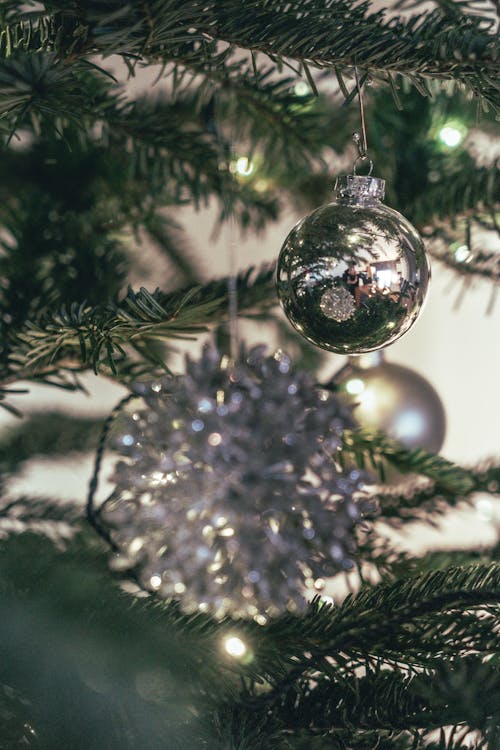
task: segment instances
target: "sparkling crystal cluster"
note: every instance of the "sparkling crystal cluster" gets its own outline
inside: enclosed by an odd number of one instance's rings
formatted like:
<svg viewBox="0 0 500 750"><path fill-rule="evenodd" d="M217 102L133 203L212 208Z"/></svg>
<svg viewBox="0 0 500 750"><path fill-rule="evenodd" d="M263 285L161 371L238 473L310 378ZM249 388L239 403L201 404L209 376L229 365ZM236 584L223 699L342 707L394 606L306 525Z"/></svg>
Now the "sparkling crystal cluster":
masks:
<svg viewBox="0 0 500 750"><path fill-rule="evenodd" d="M241 352L235 364L208 345L198 360L187 359L184 376L168 376L152 384L135 386L144 405L126 419L117 440L122 459L117 464L112 478L116 488L101 508L100 515L119 551L112 562L117 569L133 569L145 588L180 600L184 612L205 611L217 616L251 617L260 622L286 611L296 611L304 608L303 584L321 589L327 575L352 568L355 551L354 528L363 511L360 472L340 473L331 457L339 445L343 429L352 425L350 414L332 394L318 387L308 373L293 371L289 357L280 351L269 357L264 346Z"/></svg>

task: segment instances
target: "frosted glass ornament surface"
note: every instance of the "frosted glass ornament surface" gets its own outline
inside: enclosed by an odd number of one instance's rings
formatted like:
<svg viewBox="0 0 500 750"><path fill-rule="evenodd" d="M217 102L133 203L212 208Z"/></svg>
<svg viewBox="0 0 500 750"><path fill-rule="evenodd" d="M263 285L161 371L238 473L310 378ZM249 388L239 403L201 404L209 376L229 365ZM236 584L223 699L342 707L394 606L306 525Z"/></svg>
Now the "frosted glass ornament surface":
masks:
<svg viewBox="0 0 500 750"><path fill-rule="evenodd" d="M373 360L373 365L369 366L364 363L367 358L353 358L335 374L330 384L351 398L354 405L353 414L359 425L370 430L381 431L400 443L409 450L419 449L437 453L443 445L446 428L446 418L444 408L439 395L427 380L412 369L386 361L378 354L369 355Z"/></svg>
<svg viewBox="0 0 500 750"><path fill-rule="evenodd" d="M398 212L384 205L376 198L364 194L352 193L315 210L296 225L285 240L279 257L277 275L277 291L285 312L291 323L307 340L323 349L342 354L352 354L369 352L393 343L411 327L418 317L427 292L430 270L422 239L412 225ZM364 181L382 183L374 178L352 178L355 182Z"/></svg>

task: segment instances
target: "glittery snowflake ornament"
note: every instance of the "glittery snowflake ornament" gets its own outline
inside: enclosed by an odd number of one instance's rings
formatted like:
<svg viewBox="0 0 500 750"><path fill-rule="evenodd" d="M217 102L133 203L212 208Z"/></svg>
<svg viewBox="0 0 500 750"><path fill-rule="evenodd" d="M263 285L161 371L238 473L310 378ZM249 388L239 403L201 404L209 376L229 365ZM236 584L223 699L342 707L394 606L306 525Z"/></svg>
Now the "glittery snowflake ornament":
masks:
<svg viewBox="0 0 500 750"><path fill-rule="evenodd" d="M253 618L259 623L286 611L297 611L305 608L304 585L322 588L325 577L353 567L355 551L354 527L364 511L360 472L340 473L331 457L339 446L343 429L352 426L350 414L332 394L318 387L309 374L293 370L289 358L282 351L268 357L265 346L242 351L234 364L208 345L198 360L187 359L185 375L168 376L153 384L135 386L144 403L127 419L117 440L123 459L117 463L112 479L116 486L99 513L118 551L113 560L115 569L133 569L144 587L166 598L177 598L185 612L206 611L218 618L228 615Z"/></svg>

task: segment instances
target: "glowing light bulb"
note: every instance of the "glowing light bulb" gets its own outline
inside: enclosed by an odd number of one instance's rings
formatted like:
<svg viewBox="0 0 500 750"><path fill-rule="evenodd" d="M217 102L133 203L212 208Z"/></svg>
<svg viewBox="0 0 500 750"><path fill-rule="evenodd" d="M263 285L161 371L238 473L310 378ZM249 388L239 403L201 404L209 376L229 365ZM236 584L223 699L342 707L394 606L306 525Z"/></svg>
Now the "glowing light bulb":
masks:
<svg viewBox="0 0 500 750"><path fill-rule="evenodd" d="M245 156L237 158L235 166L236 171L239 175L247 177L247 176L251 175L254 170L254 166L252 162Z"/></svg>
<svg viewBox="0 0 500 750"><path fill-rule="evenodd" d="M253 186L256 191L260 193L263 193L267 191L271 188L272 184L270 180L262 178L258 178L255 182Z"/></svg>
<svg viewBox="0 0 500 750"><path fill-rule="evenodd" d="M471 254L468 246L464 244L456 248L454 252L456 262L464 262L470 259Z"/></svg>
<svg viewBox="0 0 500 750"><path fill-rule="evenodd" d="M227 653L231 656L237 658L241 658L246 654L247 650L247 646L239 637L235 636L230 636L225 639L224 643L224 647Z"/></svg>
<svg viewBox="0 0 500 750"><path fill-rule="evenodd" d="M295 84L294 88L294 92L296 95L301 97L306 96L311 93L311 89L307 83L303 81L300 81Z"/></svg>
<svg viewBox="0 0 500 750"><path fill-rule="evenodd" d="M346 386L345 386L348 393L352 395L358 395L364 391L365 385L362 380L357 378L354 378L347 381Z"/></svg>
<svg viewBox="0 0 500 750"><path fill-rule="evenodd" d="M335 601L334 601L333 597L332 597L328 595L322 595L320 598L320 603L326 605L335 605Z"/></svg>
<svg viewBox="0 0 500 750"><path fill-rule="evenodd" d="M465 128L459 124L450 122L446 124L440 129L438 137L442 144L443 144L449 148L456 148L462 141L465 134Z"/></svg>
<svg viewBox="0 0 500 750"><path fill-rule="evenodd" d="M495 514L493 504L490 500L485 498L482 498L476 501L476 510L480 520L487 522L493 520Z"/></svg>

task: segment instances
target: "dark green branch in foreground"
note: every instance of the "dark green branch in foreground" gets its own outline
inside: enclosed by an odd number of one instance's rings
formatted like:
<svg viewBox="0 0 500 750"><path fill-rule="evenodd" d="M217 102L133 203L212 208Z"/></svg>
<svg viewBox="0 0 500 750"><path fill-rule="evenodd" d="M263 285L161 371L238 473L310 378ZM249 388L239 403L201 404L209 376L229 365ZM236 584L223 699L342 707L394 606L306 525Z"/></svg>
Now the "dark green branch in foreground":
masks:
<svg viewBox="0 0 500 750"><path fill-rule="evenodd" d="M131 741L116 745L109 735L116 730L110 719L100 728L96 748L135 747L142 736L133 707L149 719L149 743L166 732L195 746L205 737L210 748L242 747L280 747L290 731L293 748L303 735L314 748L314 734L327 731L346 742L374 741L397 733L428 732L449 723L467 724L494 740L499 675L495 662L481 663L498 652L500 645L497 628L500 600L500 565L496 563L427 571L374 587L367 586L335 607L316 600L303 617L289 615L270 622L265 628L248 621L217 623L206 615L183 616L174 602L162 602L151 597L137 599L120 591L105 565L109 553L89 528L80 529L77 519L82 509L41 499L20 498L9 501L0 511L0 595L5 613L0 626L3 679L44 711L34 723L39 731L49 733L44 746L55 746L55 733L69 733L69 714L55 722L53 696L70 687L88 701L87 684L109 684L105 700L99 692L101 710L109 717L121 706L129 710ZM134 690L143 672L158 691L153 714ZM237 662L226 655L222 646L229 635L243 638L249 657ZM20 617L37 631L35 648L31 635L25 635L25 649L17 648ZM182 712L187 701L193 708L190 722L177 724L171 711ZM42 623L27 614L33 605L44 613ZM64 623L64 636L54 639L55 622ZM50 650L52 670L48 672L40 667ZM95 710L91 700L87 710L90 716ZM29 572L36 558L36 574Z"/></svg>
<svg viewBox="0 0 500 750"><path fill-rule="evenodd" d="M176 605L149 598L135 600L129 616L142 620L149 617L150 628L157 629L157 639L167 638L169 629L178 630L187 641L197 639L199 653L205 652L207 673L214 669L213 658L217 661L216 670L229 668L226 678L231 682L231 673L236 665L217 656L219 642L225 633L238 633L248 645L252 658L237 666L237 671L253 680L269 680L273 685L288 676L290 667L299 675L306 669L327 669L322 660L327 656L335 658L343 654L354 660L366 654L408 665L437 666L445 652L457 656L477 649L484 655L493 654L500 644L495 629L495 609L500 603L499 577L500 565L494 563L427 572L411 578L367 589L348 597L341 606L335 607L317 601L303 617L288 615L271 622L264 628L250 621L225 621L219 624L204 615L181 616ZM49 558L57 554L67 559L69 565L90 565L96 578L92 586L105 586L110 598L107 610L114 608L121 618L128 617L130 598L116 590L103 564L105 551L89 529L83 536L79 533L67 543L65 552L51 550L48 542L25 536L19 537L19 544L13 537L0 553L3 570L9 569L9 579L0 578L3 591L23 585L23 562L22 549L39 548L40 575L52 570L52 578L63 580L63 569L53 565ZM62 588L60 594L82 600L86 592ZM18 548L17 573L14 569L16 544ZM25 581L26 593L36 582ZM56 596L56 591L51 588L44 596ZM58 606L56 597L50 606ZM56 518L63 520L59 511Z"/></svg>

